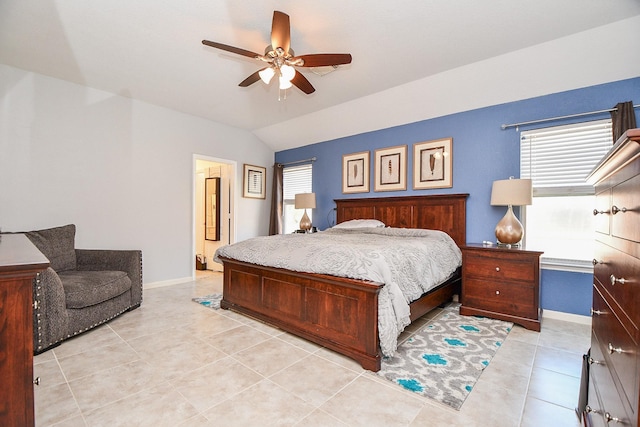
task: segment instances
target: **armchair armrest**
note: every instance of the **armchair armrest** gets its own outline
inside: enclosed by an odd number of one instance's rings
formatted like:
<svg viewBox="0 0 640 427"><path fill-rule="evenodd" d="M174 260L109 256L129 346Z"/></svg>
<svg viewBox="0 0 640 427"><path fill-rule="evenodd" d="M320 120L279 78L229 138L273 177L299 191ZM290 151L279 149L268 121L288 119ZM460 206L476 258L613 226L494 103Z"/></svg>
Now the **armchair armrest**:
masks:
<svg viewBox="0 0 640 427"><path fill-rule="evenodd" d="M132 283L131 294L132 292L132 306L138 306L142 301L142 252L139 250L105 250L75 249L77 261L77 270L92 271L108 270L115 271L123 271L127 273Z"/></svg>
<svg viewBox="0 0 640 427"><path fill-rule="evenodd" d="M34 309L33 313L34 329L34 350L36 354L65 338L68 324L68 315L66 309L66 301L63 286L56 272L50 267L38 275L33 284L33 291Z"/></svg>

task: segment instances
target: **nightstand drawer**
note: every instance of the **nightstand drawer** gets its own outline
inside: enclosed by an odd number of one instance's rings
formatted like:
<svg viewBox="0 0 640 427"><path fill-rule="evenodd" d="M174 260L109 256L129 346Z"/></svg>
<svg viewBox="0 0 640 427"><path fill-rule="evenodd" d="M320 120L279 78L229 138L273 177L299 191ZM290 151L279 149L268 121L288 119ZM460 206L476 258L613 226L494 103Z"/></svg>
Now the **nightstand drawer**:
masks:
<svg viewBox="0 0 640 427"><path fill-rule="evenodd" d="M491 253L468 252L465 256L463 262L463 267L465 276L477 277L498 280L513 280L526 281L530 282L536 279L536 265L528 259L523 259L519 257L509 257L502 254L496 256Z"/></svg>
<svg viewBox="0 0 640 427"><path fill-rule="evenodd" d="M533 318L537 319L538 313L538 309L535 296L536 288L533 284L515 283L504 283L497 281L490 281L465 278L463 282L463 305L520 317Z"/></svg>

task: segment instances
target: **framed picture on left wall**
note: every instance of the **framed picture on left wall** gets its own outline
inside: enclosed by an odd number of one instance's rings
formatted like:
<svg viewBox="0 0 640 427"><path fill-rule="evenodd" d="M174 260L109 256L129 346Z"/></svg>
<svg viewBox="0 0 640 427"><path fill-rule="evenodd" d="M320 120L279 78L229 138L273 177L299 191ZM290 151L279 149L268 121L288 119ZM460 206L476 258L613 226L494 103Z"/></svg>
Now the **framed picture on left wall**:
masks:
<svg viewBox="0 0 640 427"><path fill-rule="evenodd" d="M243 197L247 198L266 199L266 168L254 165L244 164L243 175Z"/></svg>

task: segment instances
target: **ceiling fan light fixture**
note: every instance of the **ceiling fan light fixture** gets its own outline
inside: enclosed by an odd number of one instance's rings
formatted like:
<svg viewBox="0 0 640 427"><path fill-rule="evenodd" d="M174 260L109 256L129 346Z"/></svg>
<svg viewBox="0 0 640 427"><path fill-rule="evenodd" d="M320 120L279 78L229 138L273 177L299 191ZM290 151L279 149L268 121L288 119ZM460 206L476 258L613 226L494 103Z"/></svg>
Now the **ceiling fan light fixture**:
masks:
<svg viewBox="0 0 640 427"><path fill-rule="evenodd" d="M295 76L296 70L292 66L285 64L280 67L280 72L281 70L282 77L289 81L291 81Z"/></svg>
<svg viewBox="0 0 640 427"><path fill-rule="evenodd" d="M292 87L292 82L284 77L280 75L279 80L279 89L284 90L288 89Z"/></svg>
<svg viewBox="0 0 640 427"><path fill-rule="evenodd" d="M271 67L267 67L258 73L261 79L265 84L269 84L275 73L274 69Z"/></svg>

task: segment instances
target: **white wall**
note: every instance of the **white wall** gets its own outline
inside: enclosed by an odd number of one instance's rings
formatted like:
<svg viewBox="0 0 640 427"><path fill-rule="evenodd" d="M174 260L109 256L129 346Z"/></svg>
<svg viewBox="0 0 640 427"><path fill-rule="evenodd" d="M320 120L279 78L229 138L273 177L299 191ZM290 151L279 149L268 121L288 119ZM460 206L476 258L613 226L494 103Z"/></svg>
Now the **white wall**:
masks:
<svg viewBox="0 0 640 427"><path fill-rule="evenodd" d="M87 248L134 248L143 250L143 275L145 284L191 277L193 266L193 153L238 161L236 182L242 182L242 163L266 166L270 183L274 153L256 137L246 131L137 101L0 64L0 226L3 231L29 230L73 223L77 225L76 246ZM268 233L270 188L268 184L266 200L241 198L241 186L236 186L237 214L237 241Z"/></svg>

